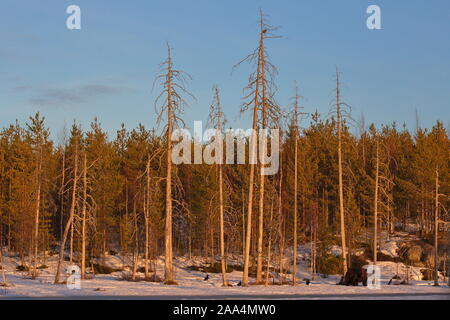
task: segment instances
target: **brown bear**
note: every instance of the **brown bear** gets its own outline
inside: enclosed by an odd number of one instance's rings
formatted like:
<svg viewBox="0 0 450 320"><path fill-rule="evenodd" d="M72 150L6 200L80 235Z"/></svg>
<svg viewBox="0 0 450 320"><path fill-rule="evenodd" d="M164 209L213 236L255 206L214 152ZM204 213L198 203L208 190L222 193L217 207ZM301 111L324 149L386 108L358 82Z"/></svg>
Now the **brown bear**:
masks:
<svg viewBox="0 0 450 320"><path fill-rule="evenodd" d="M359 282L362 282L363 286L367 286L367 270L364 268L361 267L357 268L350 268L346 273L344 278L343 276L338 284L340 285L353 286L358 286Z"/></svg>

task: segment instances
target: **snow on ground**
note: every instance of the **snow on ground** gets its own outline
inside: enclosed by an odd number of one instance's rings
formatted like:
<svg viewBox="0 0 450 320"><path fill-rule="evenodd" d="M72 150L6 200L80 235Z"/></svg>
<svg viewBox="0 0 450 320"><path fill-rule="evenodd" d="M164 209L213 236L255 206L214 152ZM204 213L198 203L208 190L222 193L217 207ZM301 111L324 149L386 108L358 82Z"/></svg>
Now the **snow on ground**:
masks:
<svg viewBox="0 0 450 320"><path fill-rule="evenodd" d="M4 257L4 264L8 282L13 286L7 287L0 287L0 299L58 298L106 299L110 298L155 299L261 299L446 299L450 300L450 288L446 286L434 287L431 281L410 281L410 285L386 285L396 272L396 264L391 262L380 263L382 274L382 287L378 290L374 290L361 286L356 287L336 286L340 276L331 276L327 278L317 276L308 287L304 281L300 281L297 287L286 285L278 285L241 287L236 285L242 278L242 272L236 271L226 274L233 287L221 287L221 274L209 274L210 279L204 282L205 272L188 270L187 266L201 263L202 258L188 259L184 257L174 260L176 277L179 285L173 286L143 281L139 282L130 282L121 280L121 272L117 272L107 275L96 275L93 279L81 281L81 289L70 289L64 284L53 284L56 261L56 257L50 257L46 263L50 268L42 270L37 280L30 279L26 272L18 272L14 270L18 264L17 258ZM300 261L298 275L300 279L311 278L307 261ZM159 275L163 276L163 260L159 258L157 271ZM120 258L108 256L106 260L115 265L119 263Z"/></svg>
<svg viewBox="0 0 450 320"><path fill-rule="evenodd" d="M399 249L398 245L396 241L389 241L381 244L380 249L381 253L393 257L398 257L398 249Z"/></svg>

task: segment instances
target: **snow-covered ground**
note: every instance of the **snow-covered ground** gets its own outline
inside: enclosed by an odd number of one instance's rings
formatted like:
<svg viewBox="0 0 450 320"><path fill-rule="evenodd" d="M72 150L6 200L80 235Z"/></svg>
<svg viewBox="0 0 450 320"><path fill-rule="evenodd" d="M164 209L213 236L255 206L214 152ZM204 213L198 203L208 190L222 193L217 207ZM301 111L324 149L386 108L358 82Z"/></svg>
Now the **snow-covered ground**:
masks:
<svg viewBox="0 0 450 320"><path fill-rule="evenodd" d="M221 274L209 274L209 279L204 282L205 272L188 270L186 267L200 261L200 258L194 259L179 258L174 261L178 285L165 285L161 283L145 282L132 282L121 280L122 272L117 272L107 275L97 275L91 280L81 280L81 289L70 289L64 284L53 284L56 261L56 257L50 257L46 263L50 268L42 270L37 280L30 279L26 272L15 271L18 264L17 258L4 257L4 264L9 287L0 287L0 299L58 298L71 299L107 299L111 298L140 299L443 299L450 300L450 288L443 284L439 287L434 287L432 281L410 281L410 285L386 285L396 272L396 264L391 262L381 262L382 278L381 289L374 290L361 286L356 287L338 286L339 276L331 276L327 278L316 277L309 286L303 281L299 281L299 285L295 287L288 285L251 286L247 287L236 286L242 277L242 272L236 271L227 274L232 287L221 287ZM298 275L300 279L311 278L308 264L304 261L300 261ZM159 260L157 271L159 275L163 275L163 261ZM113 263L120 263L120 259L111 256L107 260Z"/></svg>

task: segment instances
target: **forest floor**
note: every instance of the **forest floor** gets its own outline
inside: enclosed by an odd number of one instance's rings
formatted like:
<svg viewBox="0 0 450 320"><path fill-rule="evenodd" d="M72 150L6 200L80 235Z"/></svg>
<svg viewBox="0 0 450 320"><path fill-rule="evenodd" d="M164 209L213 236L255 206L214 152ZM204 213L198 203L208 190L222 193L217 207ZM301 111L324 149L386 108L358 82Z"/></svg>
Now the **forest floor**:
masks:
<svg viewBox="0 0 450 320"><path fill-rule="evenodd" d="M393 274L393 264L386 262L381 264L382 276L380 289L371 290L367 287L338 286L339 276L331 276L324 278L317 276L311 281L310 285L306 285L304 279L312 279L306 261L300 261L298 268L299 285L295 287L288 285L277 285L241 287L237 285L242 278L242 272L237 270L227 274L231 287L222 287L221 273L209 273L209 280L204 280L206 274L201 271L193 271L186 267L199 262L200 258L191 259L179 258L174 260L176 276L178 285L166 285L161 283L141 281L135 282L122 280L122 272L114 272L106 275L95 275L93 279L81 280L81 289L69 289L66 284L53 284L56 265L56 257L49 257L46 263L49 268L41 270L39 276L34 280L29 277L28 272L20 272L15 270L18 265L18 257L4 257L3 262L9 287L0 287L0 299L171 299L341 299L345 300L350 299L438 299L450 300L450 288L443 283L438 287L433 286L433 281L423 281L411 280L408 285L387 285ZM158 275L163 275L163 260L159 259L157 270ZM68 267L66 261L64 267Z"/></svg>

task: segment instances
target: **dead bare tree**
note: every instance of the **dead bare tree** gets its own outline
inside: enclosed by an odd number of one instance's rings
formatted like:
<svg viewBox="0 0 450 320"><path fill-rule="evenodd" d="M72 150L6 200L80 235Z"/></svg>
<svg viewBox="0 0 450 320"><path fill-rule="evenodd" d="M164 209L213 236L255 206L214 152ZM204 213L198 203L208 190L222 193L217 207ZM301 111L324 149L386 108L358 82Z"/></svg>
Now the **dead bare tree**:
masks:
<svg viewBox="0 0 450 320"><path fill-rule="evenodd" d="M376 145L376 171L375 182L374 203L374 209L373 242L373 264L376 265L377 263L377 255L378 247L377 243L378 231L377 229L378 225L378 199L379 177L379 142L377 138Z"/></svg>
<svg viewBox="0 0 450 320"><path fill-rule="evenodd" d="M155 84L158 80L163 89L156 99L155 104L156 110L158 114L157 123L160 124L164 116L167 114L167 124L164 128L166 140L166 156L167 166L166 181L165 210L166 214L165 221L165 263L164 272L165 270L164 281L167 284L176 284L173 270L172 231L172 203L173 199L172 194L172 141L171 139L174 128L178 127L181 122L184 128L184 123L180 116L187 104L180 94L182 92L194 98L192 94L188 92L185 85L187 80L190 76L182 71L173 68L173 63L171 55L171 48L167 43L168 57L161 65L161 74L156 77Z"/></svg>
<svg viewBox="0 0 450 320"><path fill-rule="evenodd" d="M152 191L151 184L152 175L151 163L154 158L160 154L160 148L154 151L152 156L147 159L145 174L144 202L144 206L143 211L144 211L145 233L144 258L144 272L146 280L151 276L149 276L150 242L150 228L151 222L150 220L152 196L151 191Z"/></svg>
<svg viewBox="0 0 450 320"><path fill-rule="evenodd" d="M439 171L437 167L436 166L435 187L435 207L434 228L434 286L439 286L438 271L438 265L439 261L438 252L438 244L439 222ZM444 264L446 263L444 260Z"/></svg>
<svg viewBox="0 0 450 320"><path fill-rule="evenodd" d="M81 200L81 217L80 215L81 223L81 278L84 279L86 278L86 246L88 239L88 227L89 223L93 225L92 220L90 223L90 213L95 206L95 202L89 194L88 196L88 188L89 184L88 171L92 166L94 166L98 159L92 161L90 165L88 165L86 151L84 151L83 158L83 163L82 180L83 186Z"/></svg>
<svg viewBox="0 0 450 320"><path fill-rule="evenodd" d="M145 242L144 265L144 269L145 279L149 278L149 250L150 242L149 244L150 230L150 201L151 203L150 196L151 185L150 182L150 173L151 175L150 168L150 159L148 159L146 166L146 190L144 200L144 209L145 231Z"/></svg>
<svg viewBox="0 0 450 320"><path fill-rule="evenodd" d="M260 9L259 28L259 43L257 48L249 55L233 67L235 68L244 62L248 62L256 65L256 71L250 75L249 82L245 89L250 92L243 98L248 101L241 107L241 112L245 112L253 105L252 135L250 139L249 157L250 163L248 200L247 211L247 227L244 258L244 269L242 285L247 287L248 283L249 262L251 239L252 219L254 191L255 169L257 162L256 152L257 132L258 128L262 128L262 139L266 139L266 131L270 117L277 118L279 111L279 107L272 101L274 88L273 78L277 72L275 66L271 63L265 47L265 40L280 37L273 34L277 28L269 25L266 21L265 16ZM259 197L259 212L258 227L256 284L263 284L262 273L263 264L264 200L264 191L265 177L263 173L264 169L264 165L260 162ZM259 151L261 155L265 155L265 143L262 143L262 147ZM257 116L260 111L260 117Z"/></svg>
<svg viewBox="0 0 450 320"><path fill-rule="evenodd" d="M295 87L295 94L293 98L294 102L292 108L293 108L292 113L294 133L294 202L293 215L294 219L293 226L293 265L292 282L293 286L296 286L297 260L297 249L298 235L297 231L298 227L298 151L299 129L299 122L300 118L304 113L300 112L300 106L299 101L301 97L299 94L297 84Z"/></svg>
<svg viewBox="0 0 450 320"><path fill-rule="evenodd" d="M36 278L38 274L37 263L38 257L39 235L39 219L40 215L41 197L42 175L42 142L41 140L38 146L39 150L38 149L37 163L38 161L37 167L36 174L35 172L37 188L36 193L35 215L34 238L34 250L33 265L33 269L32 278Z"/></svg>
<svg viewBox="0 0 450 320"><path fill-rule="evenodd" d="M386 211L388 215L392 206L392 196L391 194L394 183L393 178L391 177L389 165L390 161L394 161L385 145L381 142L377 134L375 136L376 152L374 162L375 160L374 199L374 211L373 234L373 264L377 265L378 245L378 231L379 215Z"/></svg>
<svg viewBox="0 0 450 320"><path fill-rule="evenodd" d="M70 229L72 225L75 214L76 197L76 193L78 181L78 162L79 144L78 137L76 137L75 146L74 164L73 179L72 195L70 211L69 215L68 220L65 227L63 237L61 241L59 253L59 257L55 277L54 283L56 284L60 282L61 267L64 257L64 251L67 238Z"/></svg>
<svg viewBox="0 0 450 320"><path fill-rule="evenodd" d="M224 231L224 209L223 180L223 168L222 161L223 163L222 149L223 147L220 139L218 148L220 148L220 151L216 149L215 153L216 152L220 152L219 161L217 163L217 167L219 182L219 210L220 232L220 242L221 262L222 278L223 286L228 286L228 283L226 273L226 259L225 254ZM214 139L219 139L218 135L222 135L223 117L224 117L221 108L219 88L216 85L213 89L214 93L214 99L211 108L209 118L209 122L216 122L215 126L217 131L216 138Z"/></svg>
<svg viewBox="0 0 450 320"><path fill-rule="evenodd" d="M340 72L336 71L336 98L337 120L338 142L338 154L339 188L339 199L340 217L341 241L343 261L343 274L345 275L347 268L347 256L345 230L344 200L343 195L343 184L342 161L342 118L341 113L340 90L339 73Z"/></svg>
<svg viewBox="0 0 450 320"><path fill-rule="evenodd" d="M83 187L82 210L82 226L81 230L82 236L81 235L82 240L81 255L81 278L85 280L86 274L86 222L87 200L87 157L86 152L84 152L83 159Z"/></svg>

